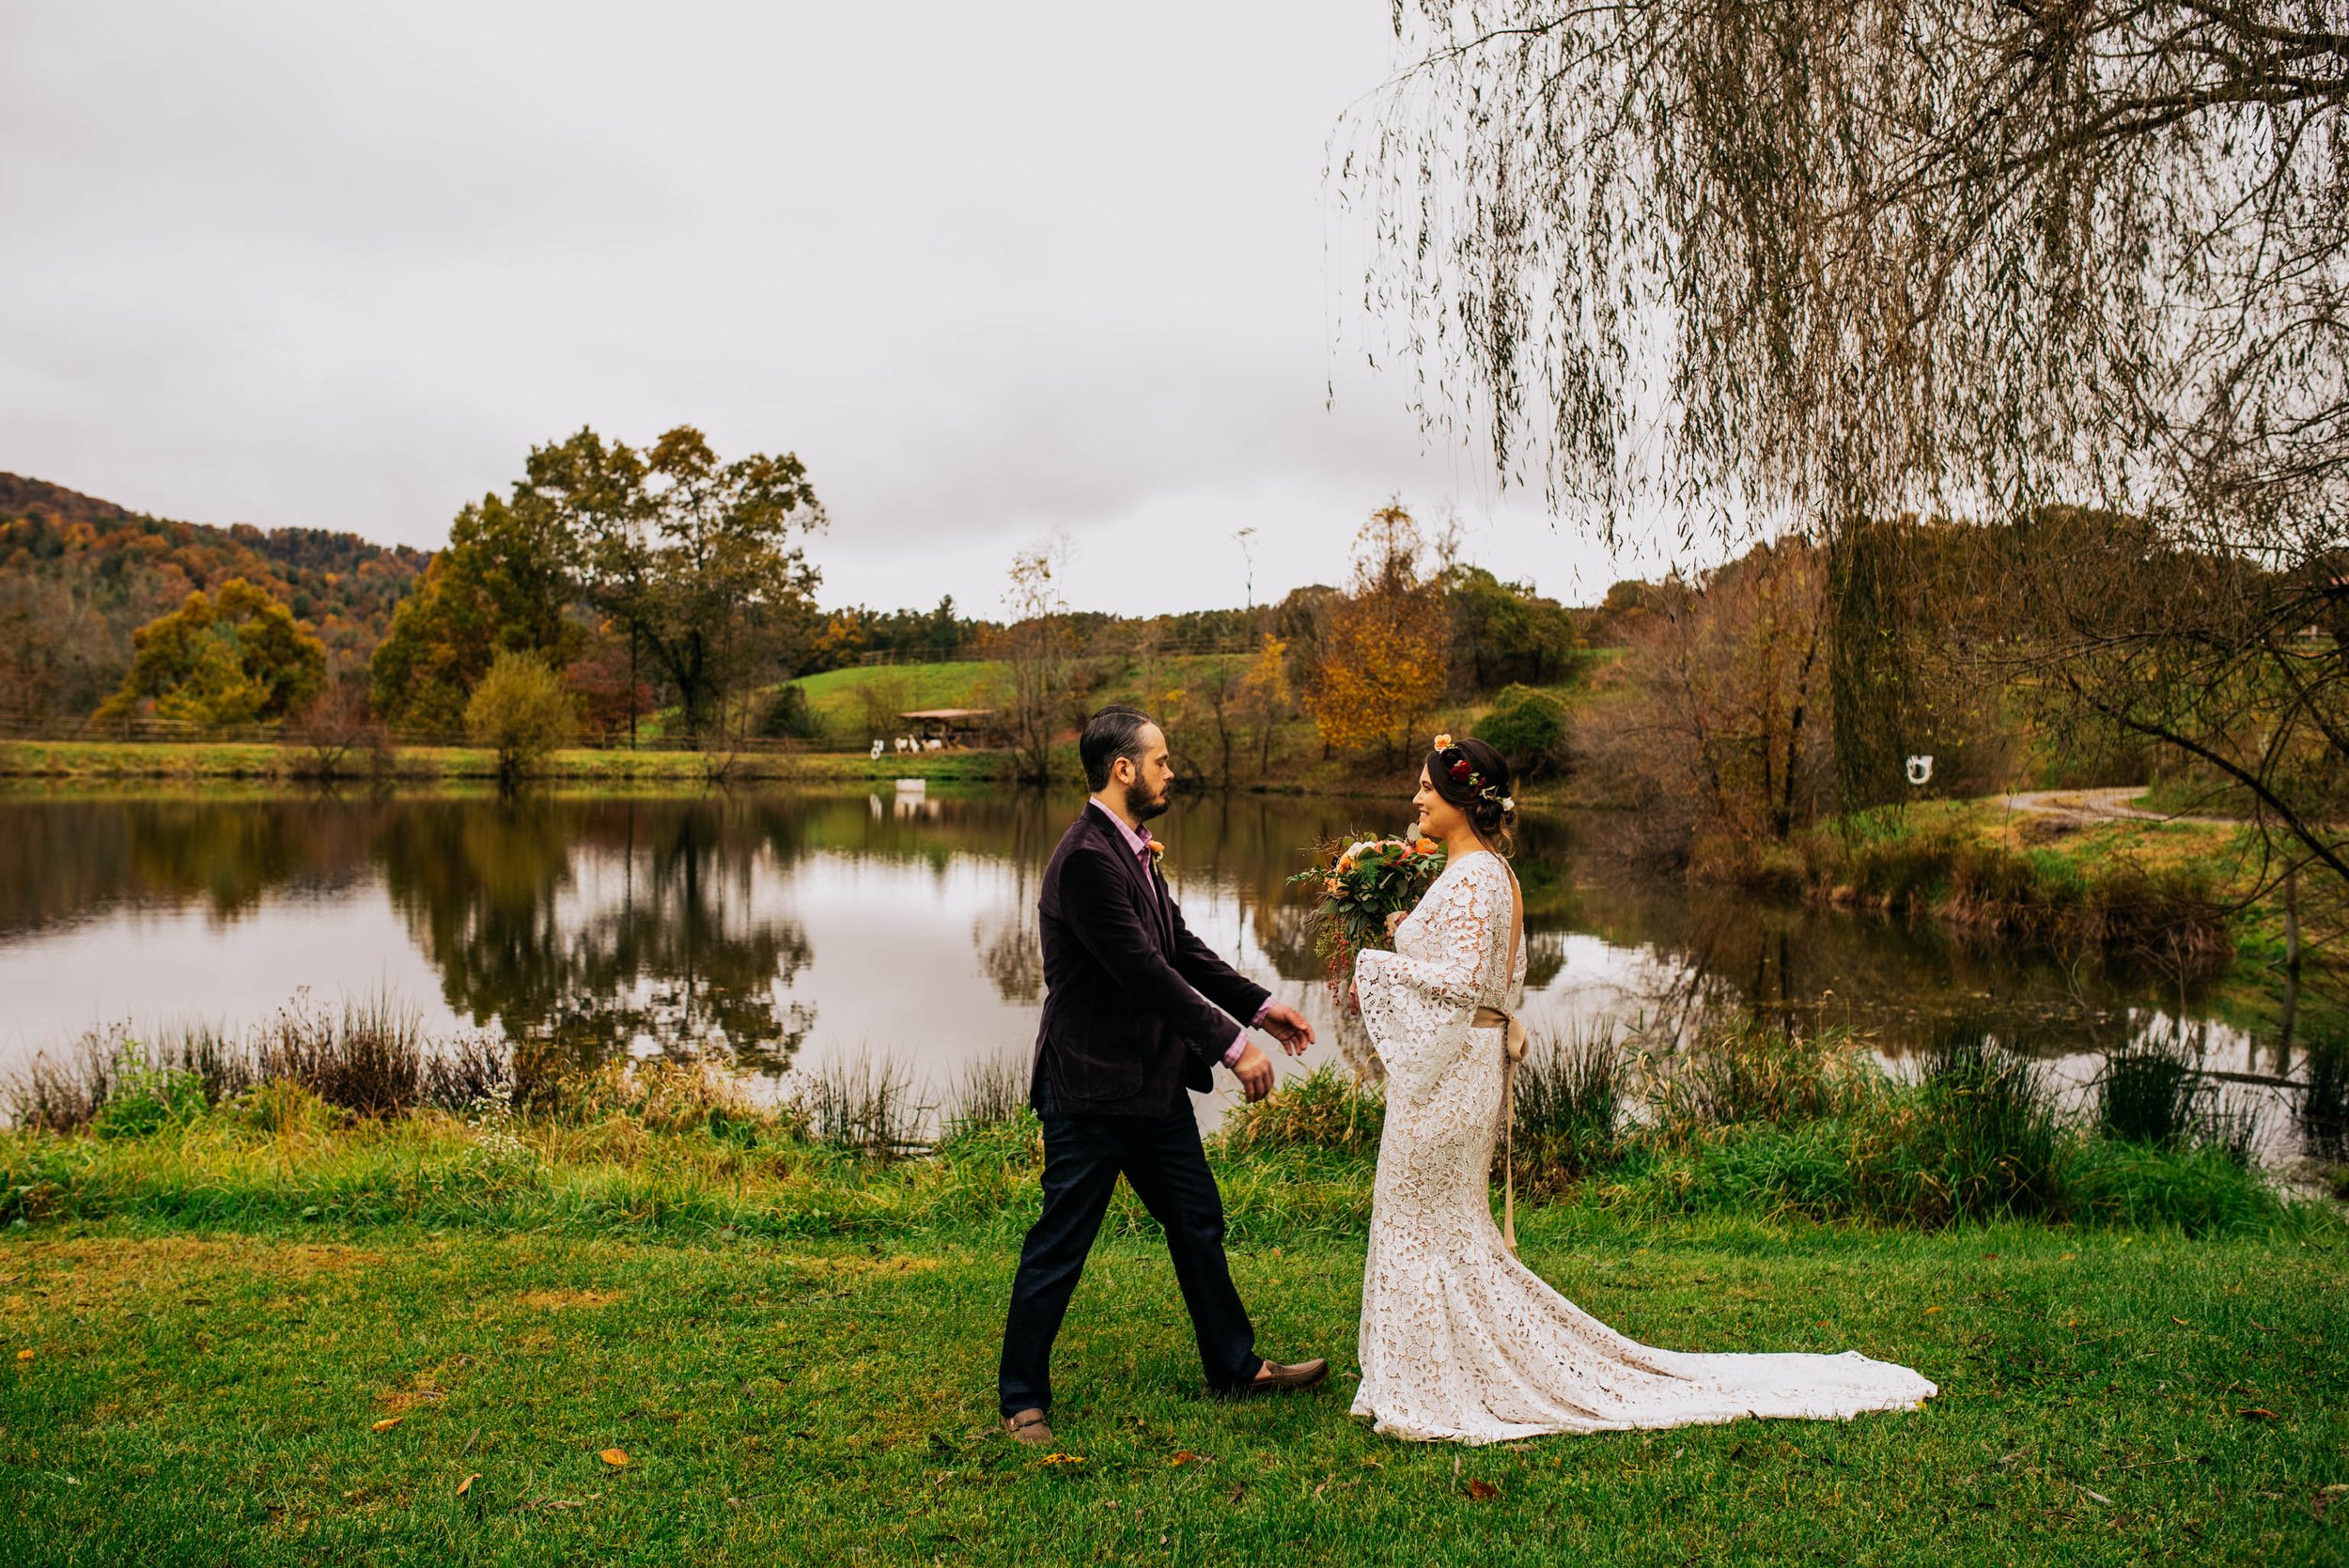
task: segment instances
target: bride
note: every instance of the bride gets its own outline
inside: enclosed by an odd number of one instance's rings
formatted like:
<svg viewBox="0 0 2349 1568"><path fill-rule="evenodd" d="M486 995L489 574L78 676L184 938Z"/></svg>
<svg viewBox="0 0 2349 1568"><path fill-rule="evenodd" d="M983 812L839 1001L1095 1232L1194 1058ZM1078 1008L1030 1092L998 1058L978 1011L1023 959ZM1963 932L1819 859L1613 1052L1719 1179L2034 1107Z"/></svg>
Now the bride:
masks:
<svg viewBox="0 0 2349 1568"><path fill-rule="evenodd" d="M1395 952L1362 951L1354 974L1362 1018L1386 1071L1386 1117L1378 1158L1360 1325L1361 1386L1352 1408L1387 1436L1482 1444L1535 1436L1722 1422L1746 1416L1843 1419L1865 1412L1917 1407L1937 1389L1915 1372L1857 1354L1689 1354L1649 1347L1617 1333L1568 1301L1516 1258L1491 1218L1487 1182L1503 1108L1503 1064L1525 975L1521 891L1503 856L1514 814L1507 765L1489 744L1438 735L1414 796L1421 831L1446 846L1447 866L1394 931Z"/></svg>

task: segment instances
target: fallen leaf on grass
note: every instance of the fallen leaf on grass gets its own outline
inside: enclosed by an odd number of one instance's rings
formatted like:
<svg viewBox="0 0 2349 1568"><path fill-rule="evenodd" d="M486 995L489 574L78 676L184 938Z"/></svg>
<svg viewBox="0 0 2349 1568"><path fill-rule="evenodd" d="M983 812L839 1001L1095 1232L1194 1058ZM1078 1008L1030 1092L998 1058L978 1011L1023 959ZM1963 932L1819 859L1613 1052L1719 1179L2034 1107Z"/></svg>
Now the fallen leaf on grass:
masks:
<svg viewBox="0 0 2349 1568"><path fill-rule="evenodd" d="M1231 1490L1227 1497L1227 1505L1238 1502L1245 1494L1247 1488L1245 1483L1236 1483Z"/></svg>
<svg viewBox="0 0 2349 1568"><path fill-rule="evenodd" d="M1044 1456L1040 1463L1046 1465L1081 1465L1087 1462L1084 1455L1057 1452Z"/></svg>
<svg viewBox="0 0 2349 1568"><path fill-rule="evenodd" d="M379 1433L390 1430L402 1423L404 1417L395 1416L379 1420L371 1423L370 1430Z"/></svg>
<svg viewBox="0 0 2349 1568"><path fill-rule="evenodd" d="M2241 1417L2268 1421L2276 1421L2280 1419L2277 1413L2264 1407L2239 1407L2235 1413Z"/></svg>
<svg viewBox="0 0 2349 1568"><path fill-rule="evenodd" d="M1937 1305L1924 1309L1923 1315L1931 1315L1940 1312L1945 1309Z"/></svg>
<svg viewBox="0 0 2349 1568"><path fill-rule="evenodd" d="M2113 1506L2110 1498L2083 1485L2077 1487L2083 1496L2098 1503L2108 1507Z"/></svg>
<svg viewBox="0 0 2349 1568"><path fill-rule="evenodd" d="M474 1481L480 1479L480 1473L476 1472L467 1475L456 1490L455 1496L461 1498L466 1496Z"/></svg>
<svg viewBox="0 0 2349 1568"><path fill-rule="evenodd" d="M2181 1317L2171 1314L2171 1321L2182 1327L2192 1327L2188 1322Z"/></svg>
<svg viewBox="0 0 2349 1568"><path fill-rule="evenodd" d="M1194 1463L1212 1463L1215 1456L1203 1454L1185 1449L1179 1451L1170 1459L1170 1465L1176 1467Z"/></svg>
<svg viewBox="0 0 2349 1568"><path fill-rule="evenodd" d="M599 1451L599 1456L606 1465L615 1468L627 1467L630 1462L630 1457L624 1450L614 1447Z"/></svg>
<svg viewBox="0 0 2349 1568"><path fill-rule="evenodd" d="M1501 1490L1498 1485L1479 1479L1469 1479L1464 1487L1466 1494L1471 1500L1480 1501L1488 1500L1498 1496Z"/></svg>
<svg viewBox="0 0 2349 1568"><path fill-rule="evenodd" d="M16 1359L21 1362L30 1361L35 1358L35 1350L27 1348L17 1351Z"/></svg>

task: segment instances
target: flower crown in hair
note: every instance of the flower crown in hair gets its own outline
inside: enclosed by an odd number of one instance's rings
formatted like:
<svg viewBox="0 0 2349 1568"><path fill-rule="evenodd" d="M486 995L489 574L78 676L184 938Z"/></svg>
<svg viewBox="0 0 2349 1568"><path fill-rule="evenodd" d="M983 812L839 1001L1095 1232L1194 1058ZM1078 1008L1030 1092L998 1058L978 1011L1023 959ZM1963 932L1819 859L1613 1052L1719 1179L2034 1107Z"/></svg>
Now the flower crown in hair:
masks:
<svg viewBox="0 0 2349 1568"><path fill-rule="evenodd" d="M1480 798L1507 811L1515 811L1515 802L1474 768L1448 733L1439 733L1435 737L1433 745L1439 764L1448 777L1455 782L1467 787Z"/></svg>

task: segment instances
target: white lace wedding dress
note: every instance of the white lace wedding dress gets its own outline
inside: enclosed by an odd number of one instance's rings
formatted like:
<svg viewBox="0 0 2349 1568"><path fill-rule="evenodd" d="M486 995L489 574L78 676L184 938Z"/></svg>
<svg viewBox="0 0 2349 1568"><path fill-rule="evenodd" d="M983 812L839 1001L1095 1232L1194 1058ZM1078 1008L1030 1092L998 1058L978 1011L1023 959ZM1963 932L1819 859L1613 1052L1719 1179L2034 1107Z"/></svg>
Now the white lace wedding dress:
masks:
<svg viewBox="0 0 2349 1568"><path fill-rule="evenodd" d="M1481 1444L1536 1436L1721 1422L1748 1416L1837 1419L1917 1405L1937 1388L1914 1371L1856 1354L1688 1354L1646 1346L1617 1333L1567 1300L1509 1252L1492 1218L1487 1187L1502 1105L1503 1030L1470 1026L1479 1005L1515 1013L1522 995L1525 964L1511 873L1499 856L1478 851L1450 863L1395 933L1396 952L1363 951L1355 969L1362 1019L1386 1069L1386 1116L1378 1160L1360 1324L1361 1386L1352 1408L1389 1436Z"/></svg>

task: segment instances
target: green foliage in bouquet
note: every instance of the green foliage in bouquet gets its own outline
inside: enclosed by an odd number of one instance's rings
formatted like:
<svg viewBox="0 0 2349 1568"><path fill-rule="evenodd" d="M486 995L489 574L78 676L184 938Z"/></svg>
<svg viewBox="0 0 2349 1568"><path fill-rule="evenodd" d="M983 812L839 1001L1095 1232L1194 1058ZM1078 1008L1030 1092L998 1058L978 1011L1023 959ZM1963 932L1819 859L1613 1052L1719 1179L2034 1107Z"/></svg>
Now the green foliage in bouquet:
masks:
<svg viewBox="0 0 2349 1568"><path fill-rule="evenodd" d="M1289 878L1291 884L1312 884L1319 895L1308 921L1316 955L1323 959L1333 989L1350 973L1355 955L1366 948L1391 948L1390 919L1411 909L1446 864L1445 851L1436 840L1412 835L1396 838L1358 839L1341 847L1337 840L1320 846L1315 863Z"/></svg>

